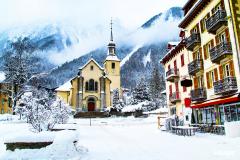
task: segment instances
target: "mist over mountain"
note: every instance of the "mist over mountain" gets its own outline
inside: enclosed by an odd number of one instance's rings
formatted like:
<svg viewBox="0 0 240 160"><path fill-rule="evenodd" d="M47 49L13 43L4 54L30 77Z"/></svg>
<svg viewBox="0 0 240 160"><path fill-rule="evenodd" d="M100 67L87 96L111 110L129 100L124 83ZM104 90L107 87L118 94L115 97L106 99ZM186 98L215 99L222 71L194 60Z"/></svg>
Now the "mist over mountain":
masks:
<svg viewBox="0 0 240 160"><path fill-rule="evenodd" d="M11 29L0 32L0 66L2 66L4 61L4 57L9 56L4 54L8 46L8 44L14 41L19 37L28 37L35 49L31 57L36 69L36 75L33 79L42 85L51 88L59 86L77 74L78 68L88 61L90 57L94 57L101 66L107 55L107 47L109 35L108 30L104 30L104 26L99 26L91 28L88 30L79 30L73 26L71 26L64 24L56 23L54 24L40 24L24 27ZM178 40L178 32L177 25L182 17L183 15L182 11L180 7L173 7L165 12L155 15L134 31L129 32L118 23L114 23L114 38L117 48L117 56L122 60L121 64L122 86L130 88L135 86L138 80L142 77L147 77L155 65L163 71L160 66L159 61L166 52L166 47L167 41L174 40Z"/></svg>

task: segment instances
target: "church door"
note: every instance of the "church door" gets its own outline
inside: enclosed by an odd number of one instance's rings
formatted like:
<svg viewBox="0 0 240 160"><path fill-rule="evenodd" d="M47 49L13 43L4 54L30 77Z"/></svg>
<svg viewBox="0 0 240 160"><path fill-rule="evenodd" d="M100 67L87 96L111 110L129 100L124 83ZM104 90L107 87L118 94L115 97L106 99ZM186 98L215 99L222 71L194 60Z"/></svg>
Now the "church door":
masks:
<svg viewBox="0 0 240 160"><path fill-rule="evenodd" d="M95 111L95 100L93 98L89 98L88 103L88 111Z"/></svg>

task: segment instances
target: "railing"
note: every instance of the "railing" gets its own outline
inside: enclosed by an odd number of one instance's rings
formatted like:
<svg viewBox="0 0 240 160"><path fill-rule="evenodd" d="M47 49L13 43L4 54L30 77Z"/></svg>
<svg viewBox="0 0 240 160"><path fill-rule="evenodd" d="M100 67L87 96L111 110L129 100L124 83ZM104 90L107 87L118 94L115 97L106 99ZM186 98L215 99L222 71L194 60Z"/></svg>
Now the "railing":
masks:
<svg viewBox="0 0 240 160"><path fill-rule="evenodd" d="M181 100L180 96L180 92L173 92L169 97L169 101L172 103L174 103Z"/></svg>
<svg viewBox="0 0 240 160"><path fill-rule="evenodd" d="M192 90L191 91L191 100L194 101L202 101L206 99L207 97L206 88L200 88Z"/></svg>
<svg viewBox="0 0 240 160"><path fill-rule="evenodd" d="M186 39L186 48L189 50L193 51L194 47L199 44L201 43L201 41L200 34L198 33L192 33L191 36Z"/></svg>
<svg viewBox="0 0 240 160"><path fill-rule="evenodd" d="M235 92L238 90L237 86L237 82L236 77L227 77L223 79L218 81L214 82L214 93L217 94L225 94Z"/></svg>
<svg viewBox="0 0 240 160"><path fill-rule="evenodd" d="M213 33L217 32L215 31L220 28L222 24L222 22L226 23L227 21L226 17L227 17L226 11L222 10L219 10L209 18L207 19L206 24L206 28L209 32Z"/></svg>
<svg viewBox="0 0 240 160"><path fill-rule="evenodd" d="M232 50L231 43L223 42L220 43L220 44L210 50L210 55L212 63L213 62L219 62L224 55L232 55Z"/></svg>
<svg viewBox="0 0 240 160"><path fill-rule="evenodd" d="M201 59L196 59L194 60L190 63L188 65L188 71L190 75L193 75L197 72L203 69L203 60Z"/></svg>
<svg viewBox="0 0 240 160"><path fill-rule="evenodd" d="M166 79L170 81L174 80L174 78L178 78L179 76L179 69L175 68L171 69L169 69L166 73Z"/></svg>

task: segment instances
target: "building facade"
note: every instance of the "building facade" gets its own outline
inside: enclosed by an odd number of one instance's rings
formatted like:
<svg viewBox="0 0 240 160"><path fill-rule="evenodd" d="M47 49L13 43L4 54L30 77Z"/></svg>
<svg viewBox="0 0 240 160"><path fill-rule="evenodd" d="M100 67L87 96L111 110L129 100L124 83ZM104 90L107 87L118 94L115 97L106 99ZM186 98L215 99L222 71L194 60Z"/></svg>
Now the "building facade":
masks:
<svg viewBox="0 0 240 160"><path fill-rule="evenodd" d="M166 85L167 101L167 105L169 108L169 115L172 115L171 116L176 114L180 119L184 120L184 124L189 124L191 121L191 110L190 106L186 106L185 102L189 99L190 89L189 87L183 86L181 85L181 81L186 79L189 78L188 73L188 53L185 47L184 34L183 35L181 31L180 34L181 42L169 42L168 45L168 53L162 58L161 62L164 66L166 73L165 75L166 79Z"/></svg>
<svg viewBox="0 0 240 160"><path fill-rule="evenodd" d="M8 113L12 113L12 104L11 93L12 95L11 89L11 85L7 83L2 82L1 84L0 82L0 101L1 99L0 108L0 114Z"/></svg>
<svg viewBox="0 0 240 160"><path fill-rule="evenodd" d="M113 42L112 27L111 32L110 41L108 45L108 53L106 58L103 64L103 67L99 64L92 58L84 65L79 69L78 75L73 78L62 86L56 89L57 95L63 99L67 103L73 107L77 112L86 111L104 111L112 106L112 96L113 90L117 89L121 94L120 71L120 61L116 54L116 47L114 41Z"/></svg>
<svg viewBox="0 0 240 160"><path fill-rule="evenodd" d="M239 3L239 1L223 0L189 0L183 8L185 16L179 25L185 32L185 41L190 63L188 65L188 73L192 80L193 84L190 92L191 102L191 106L193 114L192 123L199 123L222 124L226 121L235 121L240 120L240 109L239 94L240 86L239 63L239 45L237 45L239 37L237 38L239 31L239 19L234 20L234 12L231 8L232 3ZM232 22L236 20L235 24Z"/></svg>

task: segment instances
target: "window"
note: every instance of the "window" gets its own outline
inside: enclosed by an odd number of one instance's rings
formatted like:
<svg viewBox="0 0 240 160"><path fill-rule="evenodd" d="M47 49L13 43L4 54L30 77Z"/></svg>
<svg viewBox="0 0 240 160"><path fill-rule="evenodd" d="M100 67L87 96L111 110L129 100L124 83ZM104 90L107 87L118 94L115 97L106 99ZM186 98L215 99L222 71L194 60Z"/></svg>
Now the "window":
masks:
<svg viewBox="0 0 240 160"><path fill-rule="evenodd" d="M86 91L97 91L98 89L98 82L93 80L93 79L88 80L90 81L85 82L85 87Z"/></svg>
<svg viewBox="0 0 240 160"><path fill-rule="evenodd" d="M90 66L90 70L93 70L94 67L92 66Z"/></svg>
<svg viewBox="0 0 240 160"><path fill-rule="evenodd" d="M202 88L203 86L203 76L199 76L197 77L198 83L198 88Z"/></svg>
<svg viewBox="0 0 240 160"><path fill-rule="evenodd" d="M112 63L112 69L115 69L115 63Z"/></svg>
<svg viewBox="0 0 240 160"><path fill-rule="evenodd" d="M91 79L89 81L89 91L94 91L94 81L95 80Z"/></svg>
<svg viewBox="0 0 240 160"><path fill-rule="evenodd" d="M225 77L229 77L230 75L230 69L229 64L226 64L225 67Z"/></svg>
<svg viewBox="0 0 240 160"><path fill-rule="evenodd" d="M181 66L184 66L184 54L182 54L181 57Z"/></svg>

